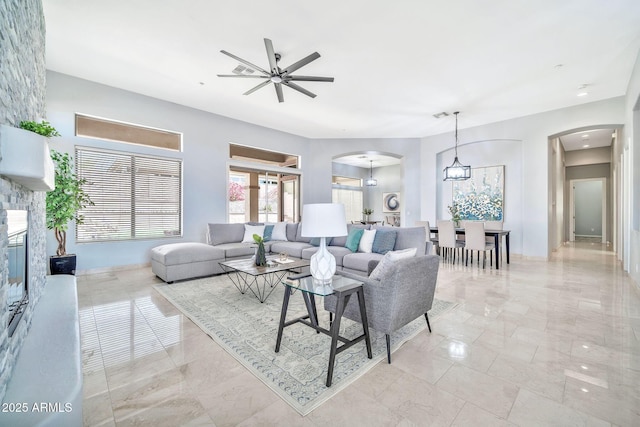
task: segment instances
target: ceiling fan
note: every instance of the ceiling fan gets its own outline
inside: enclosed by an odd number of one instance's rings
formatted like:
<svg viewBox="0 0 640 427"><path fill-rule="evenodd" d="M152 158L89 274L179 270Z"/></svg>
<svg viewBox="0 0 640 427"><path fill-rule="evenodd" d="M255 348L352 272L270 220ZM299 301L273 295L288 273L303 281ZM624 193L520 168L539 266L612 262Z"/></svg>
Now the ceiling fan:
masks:
<svg viewBox="0 0 640 427"><path fill-rule="evenodd" d="M262 88L273 82L279 102L284 102L282 87L284 85L302 93L312 98L316 98L315 94L293 82L298 81L334 82L334 77L303 76L290 74L320 57L319 53L315 52L283 69L277 65L282 55L275 53L271 39L264 38L264 41L267 53L269 64L269 72L255 65L224 50L221 50L222 53L244 64L251 68L237 67L233 72L237 74L218 74L218 77L224 77L264 79L265 80L242 95L248 95ZM262 73L257 75L252 74L255 71Z"/></svg>

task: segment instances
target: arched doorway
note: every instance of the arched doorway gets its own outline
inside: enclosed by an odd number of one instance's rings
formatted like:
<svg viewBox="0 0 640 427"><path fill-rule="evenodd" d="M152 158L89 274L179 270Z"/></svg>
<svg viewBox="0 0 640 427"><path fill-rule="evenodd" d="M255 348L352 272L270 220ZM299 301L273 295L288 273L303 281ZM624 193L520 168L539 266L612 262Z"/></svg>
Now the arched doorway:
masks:
<svg viewBox="0 0 640 427"><path fill-rule="evenodd" d="M332 201L345 204L348 221L367 221L385 224L392 222L396 225L402 225L404 216L402 196L403 190L404 174L402 156L391 153L376 151L363 151L359 152L350 152L334 156L332 160ZM384 204L384 197L389 198L391 194L394 198L394 203L392 208Z"/></svg>

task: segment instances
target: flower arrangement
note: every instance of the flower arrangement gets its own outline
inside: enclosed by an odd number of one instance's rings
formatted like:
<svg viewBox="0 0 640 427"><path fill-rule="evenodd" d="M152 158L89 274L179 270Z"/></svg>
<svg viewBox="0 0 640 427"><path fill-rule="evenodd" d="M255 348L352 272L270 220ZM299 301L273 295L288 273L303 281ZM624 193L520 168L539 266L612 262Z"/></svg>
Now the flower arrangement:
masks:
<svg viewBox="0 0 640 427"><path fill-rule="evenodd" d="M369 208L365 208L364 210L363 208L363 214L369 216L367 215L371 215L374 211L373 210Z"/></svg>

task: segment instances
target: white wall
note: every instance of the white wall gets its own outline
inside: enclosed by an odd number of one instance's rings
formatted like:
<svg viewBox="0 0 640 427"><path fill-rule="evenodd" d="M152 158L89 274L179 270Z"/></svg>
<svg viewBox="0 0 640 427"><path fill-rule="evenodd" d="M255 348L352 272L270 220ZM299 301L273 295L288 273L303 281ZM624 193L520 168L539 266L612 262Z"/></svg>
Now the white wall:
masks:
<svg viewBox="0 0 640 427"><path fill-rule="evenodd" d="M75 224L71 225L68 234L67 253L78 253L78 271L114 266L144 264L150 261L149 251L152 247L177 241L205 241L206 224L210 222L227 222L227 164L230 142L285 152L301 156L303 174L309 164L309 143L307 139L178 105L53 72L47 72L47 118L63 136L51 140L51 148L72 153L75 145L80 145L172 157L183 158L183 191L184 215L183 238L75 244ZM74 116L76 112L175 131L182 132L184 149L182 153L74 136ZM302 193L307 195L310 182L305 173L302 180ZM55 240L52 233L47 245L49 254L55 253ZM330 175L329 171L329 197L330 201Z"/></svg>
<svg viewBox="0 0 640 427"><path fill-rule="evenodd" d="M399 169L401 188L396 185L389 191L401 191L403 206L401 218L402 224L412 224L420 218L420 197L428 197L421 193L420 177L421 173L421 167L419 152L420 148L419 139L405 138L397 139L315 139L310 141L310 158L312 163L309 168L314 171L310 179L314 180L307 189L307 196L312 199L307 199L306 203L314 203L331 201L331 186L332 158L344 155L362 152L375 152L401 158L401 163ZM377 170L386 168L374 168L374 178L378 178L378 189L386 188L381 179L386 172L382 171L378 177ZM381 219L376 216L381 213L381 206L377 206L378 202L374 200L372 208L375 212L371 219ZM367 193L365 197L365 204L369 201ZM398 179L395 173L391 172L394 179ZM373 199L377 196L372 192ZM387 183L391 182L388 178Z"/></svg>
<svg viewBox="0 0 640 427"><path fill-rule="evenodd" d="M630 158L628 163L630 179L622 184L629 187L626 193L631 196L625 214L627 219L621 231L624 236L628 236L624 249L627 255L623 261L625 267L635 281L636 285L640 288L640 52L639 52L626 93L625 106L625 130L623 147L626 147L627 154Z"/></svg>
<svg viewBox="0 0 640 427"><path fill-rule="evenodd" d="M521 248L513 248L514 253L520 252L525 256L547 258L549 254L548 239L549 208L548 191L548 161L549 137L571 129L600 125L613 125L623 123L625 115L625 102L623 96L602 101L585 104L472 128L459 130L459 142L464 145L459 148L459 156L462 161L472 165L485 163L492 164L501 164L504 145L497 141L517 141L521 146L521 204L517 211L521 211L521 216L513 218L517 223L508 227L517 233L520 226L520 238ZM421 159L422 173L420 179L422 187L421 194L428 194L438 195L442 177L442 170L438 155L453 148L453 131L445 134L422 138L422 148ZM438 207L444 201L435 197L426 197L421 200L422 217L431 221L439 215ZM467 153L466 143L484 141L476 153ZM518 191L511 188L505 195L505 207L514 202L509 192ZM512 214L508 209L505 213L505 220L510 223ZM445 156L446 163L451 163L453 155ZM505 186L511 186L509 177L505 177ZM512 157L505 159L511 162L516 160ZM476 159L475 156L481 154L482 158ZM510 163L503 163L509 168Z"/></svg>

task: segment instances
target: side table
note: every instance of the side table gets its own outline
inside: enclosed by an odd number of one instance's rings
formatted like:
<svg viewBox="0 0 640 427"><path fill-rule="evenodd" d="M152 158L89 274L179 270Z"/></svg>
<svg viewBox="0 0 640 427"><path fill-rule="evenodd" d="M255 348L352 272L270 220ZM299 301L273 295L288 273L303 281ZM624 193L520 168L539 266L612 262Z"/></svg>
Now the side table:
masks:
<svg viewBox="0 0 640 427"><path fill-rule="evenodd" d="M372 352L363 289L363 283L356 280L340 276L334 276L332 286L316 285L312 277L308 276L299 279L282 281L285 288L276 344L275 353L279 352L284 328L296 323L302 323L314 329L319 333L323 333L331 337L331 343L326 386L331 387L336 355L364 339L368 358L372 359ZM363 329L363 334L351 340L339 335L341 320L346 306L352 294L357 294ZM329 330L319 326L315 301L315 296L325 296L336 294L337 304L335 318L332 323ZM307 309L308 315L286 321L286 317L289 301L292 291L297 289L301 291ZM338 341L344 343L338 347Z"/></svg>

